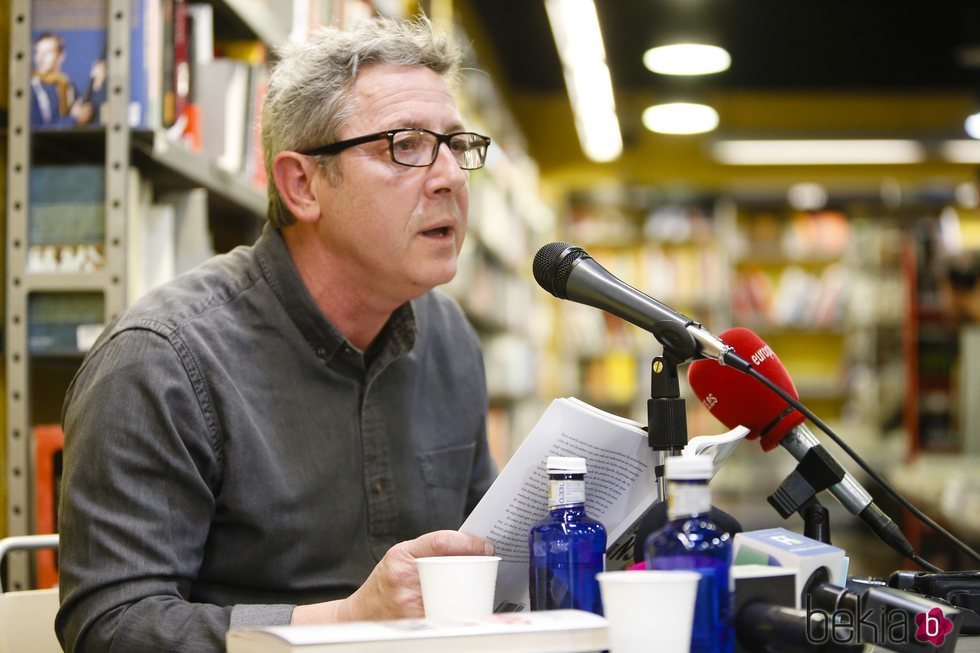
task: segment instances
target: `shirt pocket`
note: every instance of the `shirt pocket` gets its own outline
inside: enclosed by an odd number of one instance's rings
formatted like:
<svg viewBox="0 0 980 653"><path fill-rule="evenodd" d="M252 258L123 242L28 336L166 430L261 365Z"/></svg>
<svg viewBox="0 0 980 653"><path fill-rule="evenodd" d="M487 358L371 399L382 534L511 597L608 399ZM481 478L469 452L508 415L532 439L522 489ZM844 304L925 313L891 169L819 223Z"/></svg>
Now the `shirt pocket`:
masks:
<svg viewBox="0 0 980 653"><path fill-rule="evenodd" d="M475 443L468 444L417 454L425 487L429 516L429 530L458 529L463 520L475 452Z"/></svg>

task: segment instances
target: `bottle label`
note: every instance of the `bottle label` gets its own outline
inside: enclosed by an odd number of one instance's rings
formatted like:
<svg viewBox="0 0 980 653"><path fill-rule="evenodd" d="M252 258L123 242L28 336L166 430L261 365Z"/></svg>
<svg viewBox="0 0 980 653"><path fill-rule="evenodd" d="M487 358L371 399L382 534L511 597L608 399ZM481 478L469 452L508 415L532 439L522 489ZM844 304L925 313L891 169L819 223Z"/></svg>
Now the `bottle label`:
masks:
<svg viewBox="0 0 980 653"><path fill-rule="evenodd" d="M670 483L668 490L668 519L675 519L696 514L709 513L711 506L711 499L710 490L707 485L686 483Z"/></svg>
<svg viewBox="0 0 980 653"><path fill-rule="evenodd" d="M584 504L585 500L585 484L584 480L549 480L549 508L578 504Z"/></svg>

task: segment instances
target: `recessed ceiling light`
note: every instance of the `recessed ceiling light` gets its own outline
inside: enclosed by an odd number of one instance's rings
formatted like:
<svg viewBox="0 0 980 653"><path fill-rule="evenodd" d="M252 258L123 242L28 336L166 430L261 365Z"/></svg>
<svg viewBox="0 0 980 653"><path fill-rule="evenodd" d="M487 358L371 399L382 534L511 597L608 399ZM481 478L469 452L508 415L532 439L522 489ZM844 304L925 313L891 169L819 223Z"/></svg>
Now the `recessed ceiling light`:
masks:
<svg viewBox="0 0 980 653"><path fill-rule="evenodd" d="M676 102L651 106L644 110L642 117L642 122L647 129L654 132L668 134L695 134L709 132L716 128L719 123L719 116L713 108L707 105L691 103Z"/></svg>
<svg viewBox="0 0 980 653"><path fill-rule="evenodd" d="M652 72L669 75L703 75L721 72L728 69L731 63L731 58L728 52L721 47L703 44L689 43L682 43L657 47L647 50L643 57L643 63Z"/></svg>
<svg viewBox="0 0 980 653"><path fill-rule="evenodd" d="M970 137L976 139L980 139L980 111L967 117L965 121L965 130Z"/></svg>
<svg viewBox="0 0 980 653"><path fill-rule="evenodd" d="M826 206L828 198L828 193L825 187L821 184L804 182L794 184L787 190L787 199L790 205L795 209L801 211L812 211L821 209Z"/></svg>

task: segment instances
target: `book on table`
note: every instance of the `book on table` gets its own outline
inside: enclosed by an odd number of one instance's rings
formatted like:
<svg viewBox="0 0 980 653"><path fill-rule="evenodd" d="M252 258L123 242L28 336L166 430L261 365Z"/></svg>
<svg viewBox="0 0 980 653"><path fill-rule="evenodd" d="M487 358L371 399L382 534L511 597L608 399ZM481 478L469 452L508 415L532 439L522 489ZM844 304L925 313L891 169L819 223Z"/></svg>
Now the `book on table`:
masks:
<svg viewBox="0 0 980 653"><path fill-rule="evenodd" d="M579 610L555 610L517 614L494 614L479 618L440 621L415 619L301 626L285 626L230 630L226 639L228 653L385 653L396 651L400 653L486 653L504 651L511 653L549 653L604 650L608 648L607 623L603 617Z"/></svg>

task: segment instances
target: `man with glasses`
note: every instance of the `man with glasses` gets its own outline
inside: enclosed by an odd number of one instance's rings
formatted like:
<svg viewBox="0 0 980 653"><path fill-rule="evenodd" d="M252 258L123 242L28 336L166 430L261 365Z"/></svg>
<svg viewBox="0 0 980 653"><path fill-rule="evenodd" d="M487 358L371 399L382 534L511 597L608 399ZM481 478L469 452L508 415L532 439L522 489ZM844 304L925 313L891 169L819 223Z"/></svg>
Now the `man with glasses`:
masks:
<svg viewBox="0 0 980 653"><path fill-rule="evenodd" d="M469 171L483 167L490 139L466 130L450 90L460 62L458 47L423 21L408 23L374 19L345 32L329 29L284 50L271 76L262 116L263 147L269 183L268 223L258 243L221 255L149 294L104 329L69 389L64 412L66 447L60 519L62 605L55 625L66 651L222 651L228 627L419 616L422 610L414 557L491 553L490 543L455 531L491 483L495 473L485 438L486 386L478 339L454 302L434 288L453 279L467 224Z"/></svg>

